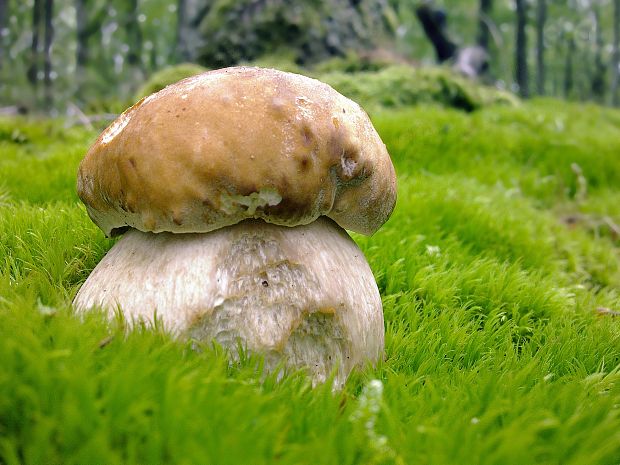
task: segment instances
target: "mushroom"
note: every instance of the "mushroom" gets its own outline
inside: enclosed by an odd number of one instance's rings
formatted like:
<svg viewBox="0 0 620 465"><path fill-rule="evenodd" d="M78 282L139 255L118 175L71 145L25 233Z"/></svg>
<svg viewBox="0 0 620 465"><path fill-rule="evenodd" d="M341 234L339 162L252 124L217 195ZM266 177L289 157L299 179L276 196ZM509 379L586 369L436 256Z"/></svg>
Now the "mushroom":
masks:
<svg viewBox="0 0 620 465"><path fill-rule="evenodd" d="M119 308L127 321L153 323L155 316L175 337L217 342L235 355L238 348L263 355L268 370L283 362L286 367L307 369L315 383L324 382L336 367L335 386L342 385L353 367L378 360L385 344L381 298L366 258L344 229L368 235L378 230L391 214L396 200L395 172L389 154L365 112L358 105L318 80L270 69L235 67L208 72L185 79L141 100L118 117L98 138L79 166L77 189L91 219L109 236L123 235L100 262L77 293L73 304L79 313L98 306L113 315Z"/></svg>

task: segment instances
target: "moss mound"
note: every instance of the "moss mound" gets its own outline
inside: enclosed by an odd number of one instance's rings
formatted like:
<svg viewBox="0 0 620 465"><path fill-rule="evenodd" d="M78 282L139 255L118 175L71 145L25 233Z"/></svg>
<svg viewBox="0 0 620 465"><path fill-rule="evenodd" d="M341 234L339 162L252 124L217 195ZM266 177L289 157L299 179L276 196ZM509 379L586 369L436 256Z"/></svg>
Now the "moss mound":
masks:
<svg viewBox="0 0 620 465"><path fill-rule="evenodd" d="M384 49L375 49L363 53L352 51L348 51L345 55L332 58L318 63L312 67L313 72L323 74L334 72L343 72L350 73L379 71L392 66L410 66L413 64L405 58L391 51Z"/></svg>
<svg viewBox="0 0 620 465"><path fill-rule="evenodd" d="M517 105L519 101L514 95L494 88L483 86L458 75L445 68L419 68L403 65L393 65L379 70L350 73L343 71L334 71L316 76L331 85L341 93L365 106L377 106L391 108L405 107L420 104L438 104L442 106L457 108L467 111L472 111L485 106L495 104Z"/></svg>
<svg viewBox="0 0 620 465"><path fill-rule="evenodd" d="M135 95L135 101L137 101L144 97L156 92L171 84L188 77L207 71L208 69L199 65L191 63L183 63L181 64L164 68L151 76L138 90Z"/></svg>
<svg viewBox="0 0 620 465"><path fill-rule="evenodd" d="M243 65L277 69L282 71L295 73L298 74L309 75L309 71L296 63L294 50L285 47L281 47L273 52L264 54L254 60L241 62L240 64Z"/></svg>
<svg viewBox="0 0 620 465"><path fill-rule="evenodd" d="M407 107L422 104L431 104L470 111L494 104L514 106L519 105L519 99L511 93L491 87L485 86L458 75L447 68L427 67L416 67L404 64L394 64L387 61L370 59L363 62L346 57L327 61L311 70L299 66L287 55L269 54L246 64L252 66L269 67L314 77L327 83L343 94L364 106L370 108L394 108ZM162 69L153 75L135 94L136 101L184 78L206 71L208 69L195 64L186 63Z"/></svg>
<svg viewBox="0 0 620 465"><path fill-rule="evenodd" d="M283 0L260 1L254 0L216 0L209 2L210 7L199 24L202 43L199 53L198 61L207 66L217 67L230 66L243 61L254 60L275 50L285 44L292 52L297 63L314 63L342 54L351 49L361 50L372 48L392 36L397 22L393 8L384 0L361 0L346 2L339 0L298 0L294 2Z"/></svg>

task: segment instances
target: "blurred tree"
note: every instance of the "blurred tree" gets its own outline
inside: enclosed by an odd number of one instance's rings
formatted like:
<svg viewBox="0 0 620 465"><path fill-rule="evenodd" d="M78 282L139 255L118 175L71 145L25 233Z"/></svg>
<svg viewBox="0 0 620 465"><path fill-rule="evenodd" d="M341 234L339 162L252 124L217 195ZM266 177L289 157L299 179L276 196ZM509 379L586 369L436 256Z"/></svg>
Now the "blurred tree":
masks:
<svg viewBox="0 0 620 465"><path fill-rule="evenodd" d="M174 52L175 57L174 62L186 62L195 61L198 56L198 49L197 45L200 41L200 36L199 27L204 18L210 11L213 3L212 0L204 0L200 2L196 0L177 0L177 23Z"/></svg>
<svg viewBox="0 0 620 465"><path fill-rule="evenodd" d="M576 48L575 34L571 24L571 28L565 32L566 43L564 68L563 91L564 98L570 98L573 90L573 86L574 82L573 77L573 59Z"/></svg>
<svg viewBox="0 0 620 465"><path fill-rule="evenodd" d="M537 0L536 27L536 75L537 91L538 95L545 95L545 63L544 59L545 45L545 39L544 34L547 12L546 0Z"/></svg>
<svg viewBox="0 0 620 465"><path fill-rule="evenodd" d="M529 96L527 57L527 38L526 34L527 12L527 0L516 0L516 34L515 57L515 79L521 96L525 98Z"/></svg>
<svg viewBox="0 0 620 465"><path fill-rule="evenodd" d="M489 50L489 46L491 33L490 28L491 18L490 16L493 4L492 0L480 0L478 12L478 23L477 44L488 52Z"/></svg>
<svg viewBox="0 0 620 465"><path fill-rule="evenodd" d="M618 90L620 79L620 0L614 0L614 5L613 24L614 30L613 43L612 74L611 97L612 104L616 106L620 104L620 97L618 94Z"/></svg>
<svg viewBox="0 0 620 465"><path fill-rule="evenodd" d="M53 0L34 0L32 15L32 33L30 63L27 73L28 80L33 88L36 99L38 95L38 84L42 77L44 85L44 100L46 107L50 107L53 99L52 90L52 79L51 74L52 70L51 49L53 37ZM40 37L43 33L43 45L41 48Z"/></svg>
<svg viewBox="0 0 620 465"><path fill-rule="evenodd" d="M127 63L130 65L137 81L146 74L142 60L143 42L142 34L139 23L138 0L127 0L124 2L126 9L124 16L124 23L126 35Z"/></svg>
<svg viewBox="0 0 620 465"><path fill-rule="evenodd" d="M603 52L604 44L600 13L600 4L594 0L591 5L592 11L592 17L594 32L594 67L590 82L590 87L592 95L596 101L601 102L603 101L606 88L605 75L607 70L603 58Z"/></svg>
<svg viewBox="0 0 620 465"><path fill-rule="evenodd" d="M51 50L54 32L53 25L53 0L44 0L44 47L43 51L44 61L43 77L44 81L44 96L46 108L51 109L53 103L52 80L52 65Z"/></svg>
<svg viewBox="0 0 620 465"><path fill-rule="evenodd" d="M28 80L35 89L35 93L38 85L38 80L40 64L39 35L42 27L41 22L42 14L42 4L43 0L34 0L32 15L32 38L31 43L30 64L27 73Z"/></svg>
<svg viewBox="0 0 620 465"><path fill-rule="evenodd" d="M453 58L457 51L457 46L449 37L446 30L447 16L444 10L437 8L425 3L416 8L416 14L419 20L422 25L426 35L433 45L435 50L437 63L442 63Z"/></svg>
<svg viewBox="0 0 620 465"><path fill-rule="evenodd" d="M2 67L4 62L5 52L5 31L8 31L7 27L8 25L8 0L0 0L0 70Z"/></svg>
<svg viewBox="0 0 620 465"><path fill-rule="evenodd" d="M107 8L103 5L96 5L94 0L76 0L75 4L76 16L76 67L75 67L77 86L77 93L80 97L85 79L85 70L89 62L90 54L89 43L92 37L100 31L103 22L107 15Z"/></svg>
<svg viewBox="0 0 620 465"><path fill-rule="evenodd" d="M189 26L187 6L187 0L178 0L177 5L177 26L175 40L175 46L174 53L176 62L185 62L189 61L191 57L189 35Z"/></svg>

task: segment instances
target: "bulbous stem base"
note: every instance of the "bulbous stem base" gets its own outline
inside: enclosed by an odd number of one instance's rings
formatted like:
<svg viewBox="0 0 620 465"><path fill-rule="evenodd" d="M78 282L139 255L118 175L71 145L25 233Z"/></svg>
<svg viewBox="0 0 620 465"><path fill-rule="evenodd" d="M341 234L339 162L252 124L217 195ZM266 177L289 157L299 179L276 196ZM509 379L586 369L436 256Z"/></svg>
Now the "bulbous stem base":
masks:
<svg viewBox="0 0 620 465"><path fill-rule="evenodd" d="M286 367L307 369L315 383L325 381L336 366L335 386L341 386L353 367L378 360L383 350L384 332L381 300L372 272L361 251L345 231L329 219L320 218L312 224L290 228L269 224L259 220L248 220L213 232L197 234L146 233L131 229L118 241L93 271L76 296L73 304L79 312L99 306L113 315L119 308L127 321L153 323L155 315L165 328L178 337L217 342L235 354L239 348L264 355L267 368L272 368L283 360Z"/></svg>

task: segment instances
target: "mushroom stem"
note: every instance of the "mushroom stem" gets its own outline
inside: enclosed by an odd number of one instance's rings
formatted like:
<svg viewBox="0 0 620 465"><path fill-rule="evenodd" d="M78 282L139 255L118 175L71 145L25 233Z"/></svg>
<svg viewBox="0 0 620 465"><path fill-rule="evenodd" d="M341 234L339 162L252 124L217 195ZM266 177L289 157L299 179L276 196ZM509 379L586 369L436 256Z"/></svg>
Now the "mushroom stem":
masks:
<svg viewBox="0 0 620 465"><path fill-rule="evenodd" d="M308 368L315 383L325 381L335 365L338 369L334 385L342 385L351 369L368 361L375 362L382 353L384 334L381 300L372 272L362 252L343 229L327 218L322 217L311 224L293 227L278 226L258 220L249 220L211 232L198 234L147 233L132 229L120 239L93 271L76 296L73 303L78 311L100 306L112 315L119 307L130 324L140 321L152 324L155 314L165 328L177 337L208 341L214 340L235 354L239 344L246 350L264 355L267 368L272 368L282 360L290 368Z"/></svg>

